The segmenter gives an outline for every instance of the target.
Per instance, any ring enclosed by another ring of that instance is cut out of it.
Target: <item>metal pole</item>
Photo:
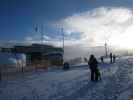
[[[41,39],[42,49],[41,53],[42,51],[41,56],[42,56],[41,59],[41,66],[43,66],[43,50],[44,52],[43,40],[44,39],[43,36],[44,35],[43,32],[44,31],[43,28],[44,28],[42,23],[41,28]]]
[[[43,46],[43,23],[41,26],[41,43]]]
[[[61,28],[61,30],[63,38],[63,45],[62,43],[63,49],[63,65],[64,63],[64,35],[63,28]]]
[[[63,29],[62,27],[62,31],[63,39],[63,55],[64,53],[64,34]]]
[[[107,43],[105,41],[105,56],[107,57],[108,56],[107,49]]]

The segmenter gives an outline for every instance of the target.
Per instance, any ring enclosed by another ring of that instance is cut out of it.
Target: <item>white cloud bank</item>
[[[105,45],[103,44],[107,41],[108,45],[113,46],[118,49],[120,48],[123,49],[133,49],[133,13],[132,9],[121,7],[101,7],[95,9],[73,15],[60,20],[56,22],[52,23],[52,25],[56,25],[56,27],[57,28],[59,28],[57,25],[62,25],[64,29],[65,37],[65,54],[64,58],[67,59],[72,59],[76,57],[81,57],[88,56],[88,54],[93,53],[97,55],[99,54],[102,55],[104,54],[104,48],[102,47],[100,47]],[[55,38],[52,38],[48,36],[44,36],[44,43],[52,44],[57,46],[61,46],[62,44],[62,36],[55,36]],[[35,36],[35,37],[25,39],[28,41],[31,42],[41,42],[39,36]],[[88,48],[91,47],[96,47],[94,46],[101,46],[94,48]],[[75,38],[75,36],[77,37],[79,38]],[[112,52],[111,49],[110,52]]]
[[[133,49],[132,42],[133,44],[133,38],[132,40],[133,34],[133,13],[132,9],[123,7],[100,7],[88,11],[76,14],[73,15],[60,20],[55,23],[52,23],[59,31],[57,32],[61,32],[60,30],[62,30],[56,25],[62,25],[63,29],[64,27],[65,39],[65,44],[66,46],[79,45],[90,47],[93,46],[103,46],[107,41],[108,45],[115,46],[119,48],[122,48]],[[45,35],[43,37],[44,41],[42,42],[59,46],[63,45],[62,44],[62,36],[56,36],[53,38],[49,36]],[[26,38],[26,42],[33,43],[40,43],[41,41],[41,35],[37,34],[39,35],[31,36]]]
[[[105,42],[105,41],[110,45],[123,48],[133,49],[132,42],[133,44],[133,14],[132,10],[128,8],[118,7],[101,7],[92,10],[77,14],[74,15],[61,20],[58,23],[62,24],[64,28],[64,31],[69,34],[74,32],[75,33],[81,33],[80,36],[79,42],[78,43],[83,45],[94,46],[103,46]]]

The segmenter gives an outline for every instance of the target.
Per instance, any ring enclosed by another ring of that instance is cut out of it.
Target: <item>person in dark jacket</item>
[[[91,76],[91,81],[98,81],[98,77],[99,75],[98,70],[99,72],[98,66],[98,62],[94,55],[90,55],[90,57],[88,62],[89,68],[90,66]]]
[[[104,57],[102,56],[99,58],[101,59],[101,63],[104,63]]]
[[[113,63],[115,63],[116,59],[115,53],[113,56]]]
[[[110,53],[110,63],[112,63],[113,62],[112,57],[113,59],[112,53]]]
[[[69,70],[70,66],[68,62],[65,62],[63,68],[63,70]]]

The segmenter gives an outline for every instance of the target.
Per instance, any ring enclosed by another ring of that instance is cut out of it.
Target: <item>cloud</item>
[[[62,46],[62,43],[63,37],[62,33],[64,33],[65,39],[65,53],[64,58],[67,59],[73,59],[77,57],[80,57],[89,56],[87,55],[93,53],[97,55],[100,54],[99,56],[102,55],[104,55],[104,45],[106,41],[107,43],[109,48],[109,52],[113,52],[115,46],[115,50],[120,48],[125,49],[133,49],[132,42],[133,44],[133,38],[132,40],[133,34],[133,14],[132,9],[121,7],[100,7],[91,10],[80,13],[77,13],[73,15],[57,21],[52,23],[52,28],[54,25],[54,29],[59,30],[57,31],[61,34],[59,35],[54,35],[53,33],[53,37],[46,35],[43,36],[44,40],[43,43],[50,44],[57,46]],[[38,35],[34,35],[36,36],[28,37],[27,36],[26,40],[33,43],[40,43],[41,41],[41,37]],[[63,27],[63,32],[61,31],[61,27]]]
[[[63,45],[63,36],[58,35],[60,36],[54,36],[54,38],[47,35],[43,35],[43,43],[46,44],[52,45],[55,46],[62,47]],[[38,35],[34,35],[34,36],[31,37],[31,36],[25,38],[25,43],[31,44],[34,43],[42,43],[41,38],[42,37]],[[79,42],[77,39],[66,37],[65,40],[65,46],[67,46],[79,44],[80,40]]]
[[[133,39],[129,38],[129,36],[133,36],[132,34],[133,32],[133,21],[132,23],[133,17],[133,13],[131,9],[122,7],[101,7],[92,10],[76,14],[73,15],[63,19],[57,22],[60,23],[62,25],[66,34],[72,35],[72,33],[82,33],[80,34],[76,34],[80,36],[79,40],[78,38],[79,44],[91,46],[100,46],[104,45],[105,41],[110,45],[115,46],[124,47],[126,46],[125,43],[130,43],[130,41],[133,42]],[[129,46],[128,44],[128,48],[130,48]],[[122,40],[125,39],[125,41]],[[124,38],[125,37],[127,38]],[[130,39],[127,39],[128,38]]]

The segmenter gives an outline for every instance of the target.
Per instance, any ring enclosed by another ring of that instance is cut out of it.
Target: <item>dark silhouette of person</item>
[[[68,70],[70,67],[69,63],[67,62],[65,62],[63,68],[63,70]]]
[[[111,64],[113,60],[112,59],[113,55],[112,57],[112,53],[110,53],[110,62]]]
[[[84,61],[87,62],[88,62],[88,60],[85,56]]]
[[[98,62],[94,55],[90,55],[90,57],[88,62],[89,68],[90,66],[91,76],[91,81],[98,81],[98,74],[99,76],[98,69]]]
[[[115,53],[113,56],[113,63],[115,63],[116,59]]]
[[[102,55],[100,58],[101,59],[101,63],[104,63],[104,59]]]

